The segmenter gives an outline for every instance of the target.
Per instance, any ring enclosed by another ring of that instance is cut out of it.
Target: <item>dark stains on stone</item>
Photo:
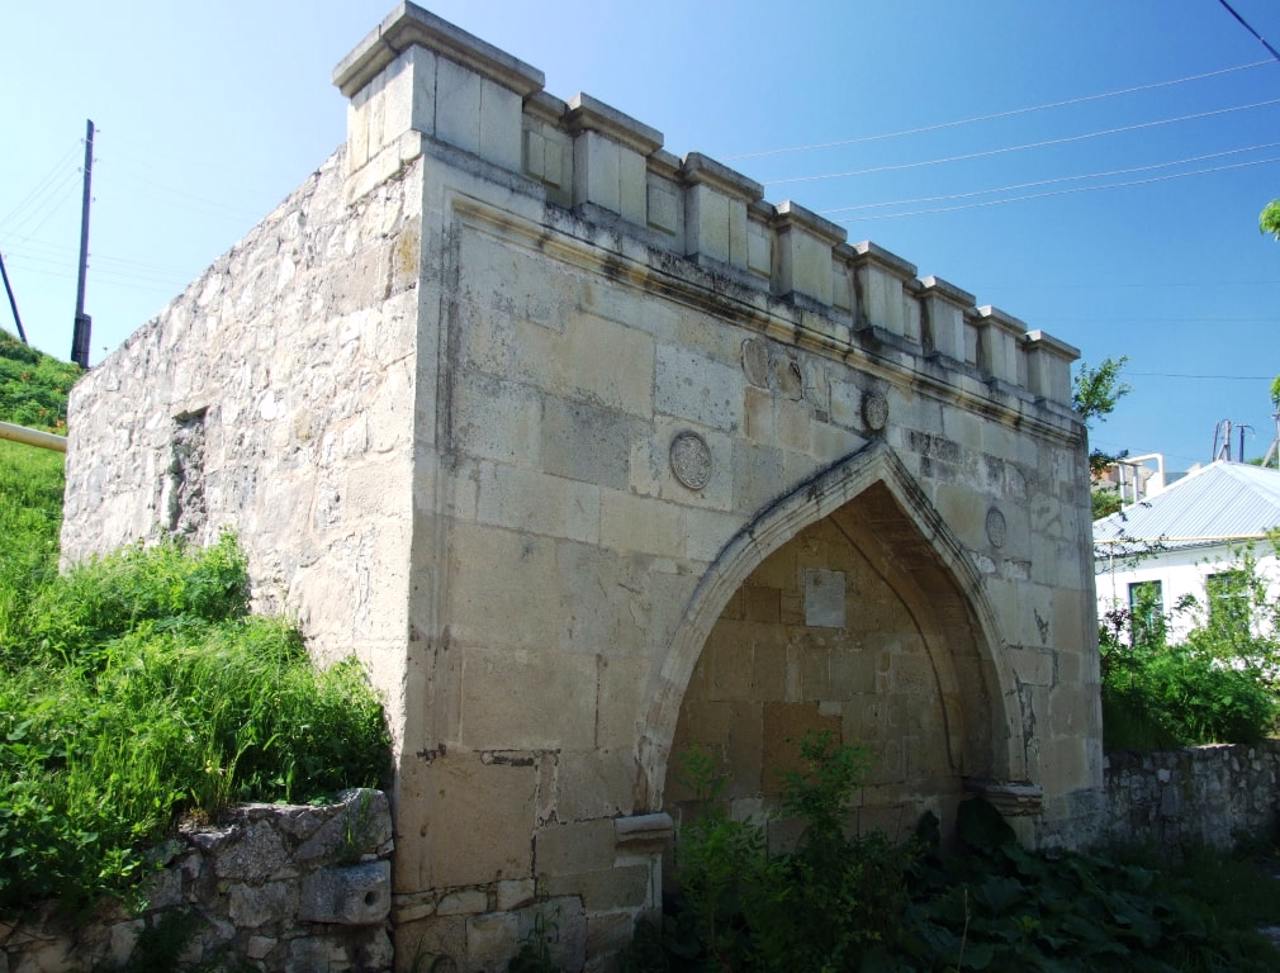
[[[446,756],[446,746],[444,742],[440,742],[436,747],[422,750],[416,752],[414,755],[428,764],[439,758]]]

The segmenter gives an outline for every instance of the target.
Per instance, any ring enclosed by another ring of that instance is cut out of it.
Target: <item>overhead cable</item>
[[[1257,31],[1225,0],[1219,0],[1220,3],[1231,15],[1235,19],[1263,45],[1276,61],[1280,61],[1280,53]]]
[[[37,182],[31,191],[10,210],[0,221],[0,226],[4,226],[16,217],[18,213],[32,203],[36,197],[48,191],[49,184],[63,171],[65,166],[73,159],[81,144],[77,140]]]
[[[1130,376],[1190,379],[1246,381],[1272,381],[1275,376],[1250,376],[1215,374],[1140,372],[1126,371],[1125,374]]]
[[[932,132],[992,120],[1099,100],[1132,93],[1191,82],[1270,65],[1273,61],[1266,59],[1174,79],[1137,85],[1095,94],[1076,97],[1003,111],[974,116],[918,127],[824,142],[762,150],[726,156],[726,161],[732,161],[845,146]]]
[[[1164,168],[1280,146],[1280,142],[1269,142],[1250,146],[1146,165],[1017,183],[999,187],[951,194],[908,198],[890,201],[849,205],[822,210],[826,214],[909,204],[967,198],[995,193],[1054,184],[1127,174]]]
[[[1096,186],[1078,187],[977,202],[961,204],[954,206],[891,213],[839,218],[835,222],[842,223],[903,218],[911,216],[931,215],[958,211],[967,209],[989,207],[1037,199],[1147,185],[1192,176],[1239,169],[1261,165],[1280,163],[1280,156],[1264,159],[1206,168],[1168,175]]]
[[[1266,107],[1280,104],[1280,98],[1263,101],[1111,128],[1076,135],[1055,138],[915,162],[887,164],[849,171],[790,177],[766,181],[764,185],[776,185],[837,179],[890,171],[895,171],[993,156],[1002,154],[1082,141],[1105,136]]]
[[[76,182],[79,176],[79,169],[69,169],[21,214],[5,227],[6,235],[12,238],[27,239],[47,222],[51,214],[62,208],[67,201],[75,197],[66,191]]]

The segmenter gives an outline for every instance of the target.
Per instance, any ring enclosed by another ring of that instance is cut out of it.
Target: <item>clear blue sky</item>
[[[1266,201],[1280,195],[1280,103],[978,158],[800,182],[778,180],[935,160],[1280,99],[1280,63],[919,134],[744,158],[742,154],[882,134],[1212,72],[1264,60],[1268,53],[1213,0],[1077,0],[1073,2],[723,3],[447,2],[429,9],[543,69],[552,95],[588,92],[664,132],[671,152],[703,151],[765,182],[771,202],[789,198],[817,210],[894,203],[828,214],[848,221],[851,240],[870,239],[1081,349],[1088,361],[1127,354],[1133,393],[1093,437],[1103,448],[1165,452],[1176,470],[1208,457],[1214,423],[1224,417],[1255,426],[1249,455],[1261,453],[1273,432],[1266,378],[1280,371],[1280,244],[1258,234],[1255,218]],[[330,83],[330,69],[390,8],[389,2],[37,3],[7,3],[0,39],[0,239],[28,331],[37,346],[67,357],[74,309],[81,143],[86,116],[98,124],[88,308],[94,319],[93,361],[114,348],[303,180],[344,139],[344,101]],[[1280,48],[1280,5],[1270,0],[1231,0],[1262,34]],[[1118,170],[1137,170],[966,197],[981,190]],[[1060,194],[1064,190],[1146,179],[1159,181],[1109,190]],[[971,204],[1039,193],[1059,194],[986,207]],[[1171,179],[1161,177],[1224,166],[1235,168]],[[13,328],[0,303],[0,327]]]

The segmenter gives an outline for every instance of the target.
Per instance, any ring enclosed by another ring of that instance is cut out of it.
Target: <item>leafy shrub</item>
[[[298,632],[281,620],[248,615],[245,559],[230,536],[203,551],[173,543],[131,548],[56,575],[62,457],[19,446],[0,450],[0,529],[0,579],[0,914],[17,912],[38,900],[56,898],[68,909],[84,908],[104,893],[129,894],[145,870],[145,850],[185,812],[209,816],[233,800],[311,800],[351,785],[377,786],[386,777],[389,749],[380,703],[352,659],[320,671],[311,665]]]
[[[1278,701],[1269,685],[1247,668],[1236,668],[1194,644],[1126,647],[1110,640],[1103,647],[1104,664],[1103,705],[1105,744],[1108,748],[1150,749],[1213,742],[1254,742],[1274,730]]]
[[[979,799],[961,803],[956,827],[963,849],[946,859],[934,854],[921,858],[911,877],[912,897],[893,956],[906,958],[908,970],[1229,970],[1245,973],[1274,969],[1280,955],[1252,929],[1256,923],[1220,909],[1212,889],[1197,884],[1198,874],[1163,870],[1113,854],[1103,857],[1051,849],[1037,852],[1024,850],[994,808]],[[1267,886],[1271,903],[1280,902],[1280,884],[1253,873],[1256,886]]]
[[[684,756],[684,774],[704,809],[681,832],[676,850],[682,900],[665,933],[665,947],[678,969],[704,962],[716,969],[777,971],[854,969],[870,949],[890,935],[907,900],[905,880],[913,852],[894,846],[880,834],[849,836],[843,824],[854,793],[865,777],[867,757],[859,748],[837,744],[830,733],[808,733],[800,742],[801,769],[785,775],[783,813],[802,822],[805,828],[794,851],[771,856],[761,823],[732,820],[720,798],[724,785],[708,752],[696,750]],[[652,942],[641,938],[628,961],[638,969],[640,950],[646,949],[652,963]]]
[[[662,929],[643,924],[620,966],[628,973],[676,973],[696,970],[836,973],[882,971],[1164,971],[1185,970],[1254,973],[1275,969],[1280,956],[1253,928],[1280,906],[1280,882],[1206,852],[1190,855],[1181,871],[1161,870],[1132,855],[1095,856],[1056,850],[1032,852],[1020,847],[1011,828],[989,804],[977,798],[960,803],[957,819],[958,849],[942,856],[937,819],[926,814],[914,839],[896,846],[883,836],[850,837],[843,827],[849,797],[862,778],[863,762],[857,749],[835,745],[829,736],[811,735],[802,742],[805,770],[788,777],[783,807],[804,820],[807,829],[795,852],[769,855],[760,823],[733,822],[716,802],[718,787],[709,757],[697,753],[686,765],[712,807],[681,830],[676,852],[682,896],[669,902]]]
[[[1132,609],[1109,613],[1099,634],[1101,654],[1104,743],[1108,749],[1158,749],[1212,742],[1251,743],[1274,732],[1280,705],[1275,678],[1280,671],[1280,605],[1270,598],[1252,549],[1240,551],[1236,568],[1216,576],[1210,606],[1202,606],[1194,599],[1184,599],[1170,614],[1162,611],[1157,601],[1143,599]],[[1168,637],[1174,612],[1189,616],[1194,625],[1184,641],[1173,644]]]

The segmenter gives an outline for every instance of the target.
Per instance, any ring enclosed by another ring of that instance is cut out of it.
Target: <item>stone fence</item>
[[[387,797],[380,791],[360,789],[343,792],[338,803],[326,806],[244,805],[232,809],[216,826],[185,827],[156,851],[164,865],[148,880],[146,908],[131,915],[116,905],[102,909],[87,921],[62,917],[52,905],[32,910],[17,926],[0,919],[0,973],[51,973],[118,969],[142,959],[141,936],[165,926],[189,929],[179,962],[296,973],[391,970],[393,959],[390,931],[392,826]]]
[[[1107,836],[1113,840],[1154,842],[1164,846],[1192,842],[1227,848],[1241,839],[1270,838],[1280,824],[1280,739],[1251,744],[1209,745],[1165,752],[1143,753],[1116,750],[1105,756],[1106,826]]]

